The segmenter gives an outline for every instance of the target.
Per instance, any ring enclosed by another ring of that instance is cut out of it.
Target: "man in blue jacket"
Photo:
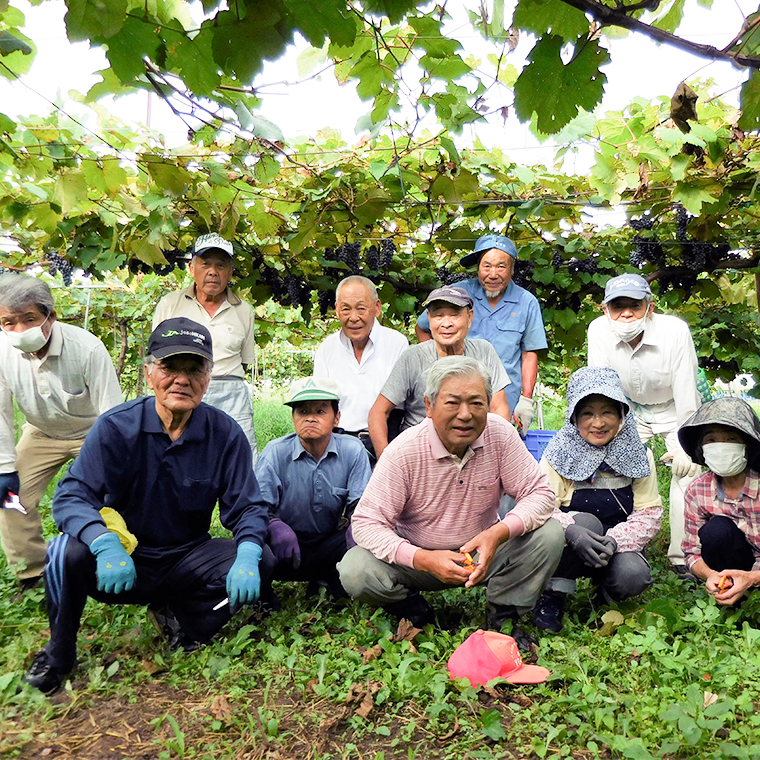
[[[46,693],[53,693],[76,662],[76,637],[87,596],[108,604],[145,604],[174,632],[173,644],[188,649],[210,640],[230,618],[236,607],[256,601],[260,593],[261,575],[267,583],[274,563],[269,551],[259,568],[268,522],[267,512],[252,470],[250,445],[241,427],[223,412],[200,402],[209,383],[212,360],[211,336],[205,327],[184,317],[162,321],[150,336],[145,369],[146,382],[156,395],[129,401],[100,416],[87,436],[79,457],[56,488],[52,514],[62,533],[50,542],[44,574],[50,632],[48,644],[36,656],[23,681]],[[209,528],[217,500],[222,525],[233,533],[234,539],[210,537]]]

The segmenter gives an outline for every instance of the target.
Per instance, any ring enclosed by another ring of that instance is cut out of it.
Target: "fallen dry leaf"
[[[372,661],[381,655],[383,650],[381,644],[377,644],[362,653],[363,664],[366,664]]]
[[[216,695],[212,701],[210,707],[210,711],[215,720],[220,720],[230,716],[234,713],[225,697],[221,695]]]
[[[372,697],[369,693],[365,693],[364,697],[360,706],[356,710],[354,714],[366,719],[374,707],[374,703]]]
[[[412,641],[423,630],[416,627],[406,618],[402,618],[399,622],[397,630],[391,640],[394,644],[403,641]]]
[[[716,702],[718,699],[718,695],[709,691],[705,691],[703,697],[704,697],[703,702],[703,709],[705,709]]]

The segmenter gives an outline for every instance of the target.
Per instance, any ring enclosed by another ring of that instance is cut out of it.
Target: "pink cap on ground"
[[[448,661],[450,676],[468,678],[473,686],[482,685],[500,676],[509,682],[523,684],[544,682],[551,673],[547,668],[523,664],[516,642],[512,637],[493,631],[478,630],[469,636],[453,653]]]

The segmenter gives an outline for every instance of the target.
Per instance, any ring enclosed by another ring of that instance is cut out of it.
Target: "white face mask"
[[[12,346],[21,351],[27,353],[33,353],[38,351],[45,346],[48,340],[43,331],[42,327],[49,318],[49,314],[41,325],[30,328],[20,333],[14,332],[4,331],[5,335]]]
[[[608,321],[613,332],[618,339],[625,342],[630,342],[644,331],[646,322],[647,316],[641,318],[632,322],[624,322],[613,320],[608,314]]]
[[[703,444],[703,454],[707,467],[718,476],[732,476],[740,473],[747,467],[746,448],[744,443],[715,442]]]

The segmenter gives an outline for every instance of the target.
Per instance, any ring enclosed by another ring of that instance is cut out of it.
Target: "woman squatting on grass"
[[[685,535],[683,546],[687,565],[695,576],[705,581],[706,588],[719,604],[734,605],[742,600],[746,592],[760,583],[760,421],[748,403],[736,397],[723,397],[704,404],[679,430],[679,439],[684,449],[698,464],[706,466],[709,470],[690,484],[685,496]]]
[[[575,592],[577,578],[589,577],[598,588],[598,602],[618,602],[641,593],[652,584],[650,567],[643,550],[660,529],[662,508],[652,453],[641,441],[617,372],[609,367],[586,367],[575,372],[568,383],[566,423],[549,444],[540,463],[556,495],[553,517],[565,528],[566,547],[554,576],[547,584],[534,609],[534,623],[543,630],[561,631],[566,596]]]

